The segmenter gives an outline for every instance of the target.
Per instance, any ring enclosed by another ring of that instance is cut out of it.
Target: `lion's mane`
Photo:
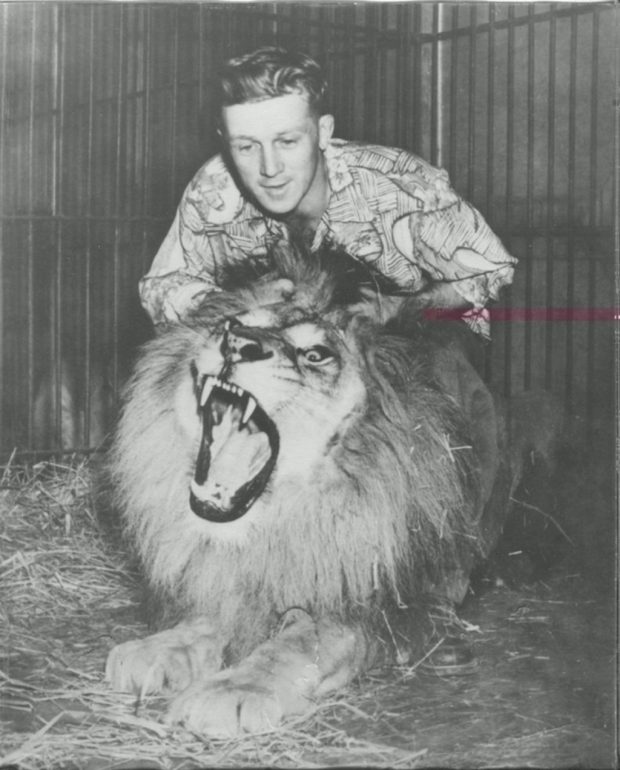
[[[177,618],[206,614],[216,619],[222,631],[241,653],[263,639],[277,615],[290,607],[302,607],[313,613],[359,618],[386,607],[415,601],[423,592],[439,592],[450,571],[469,564],[477,546],[476,513],[478,498],[476,459],[458,408],[438,387],[431,365],[436,345],[422,332],[411,334],[411,319],[407,319],[408,335],[399,335],[397,322],[387,329],[367,318],[344,312],[338,322],[349,344],[356,349],[368,398],[362,415],[341,434],[310,483],[282,485],[272,491],[273,523],[253,530],[251,538],[237,543],[211,539],[208,527],[189,510],[188,491],[198,450],[178,423],[174,403],[179,388],[192,395],[191,362],[222,319],[252,306],[252,286],[238,273],[238,287],[212,296],[189,325],[172,328],[145,345],[125,393],[125,406],[110,457],[110,469],[117,504],[150,583],[164,606],[174,607]],[[291,276],[307,304],[314,292],[316,313],[326,314],[340,295],[339,276],[351,284],[351,272],[334,270],[337,258],[327,263],[302,263],[289,257],[269,266],[270,275]]]

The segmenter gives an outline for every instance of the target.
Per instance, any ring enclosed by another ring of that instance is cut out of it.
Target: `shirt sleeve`
[[[434,280],[452,283],[456,291],[477,310],[485,307],[489,300],[497,299],[499,290],[512,281],[516,259],[509,254],[478,211],[472,205],[461,199],[451,187],[446,172],[425,164],[417,165],[415,182],[410,185],[419,203],[417,209],[394,222],[394,242],[403,256],[414,261]],[[406,172],[401,179],[401,187],[406,191],[409,185]],[[426,182],[421,186],[420,177]]]
[[[191,310],[197,306],[207,293],[217,288],[217,271],[228,257],[228,252],[234,251],[234,244],[230,244],[224,225],[233,222],[241,207],[241,196],[220,159],[216,156],[199,170],[184,192],[171,227],[160,247],[147,274],[139,281],[139,293],[142,304],[155,324],[181,321]]]
[[[192,270],[181,240],[180,232],[181,228],[180,214],[178,210],[174,221],[155,258],[149,271],[139,282],[139,293],[142,304],[155,324],[178,321],[184,317],[200,300],[208,291],[214,288],[214,281],[206,270]]]

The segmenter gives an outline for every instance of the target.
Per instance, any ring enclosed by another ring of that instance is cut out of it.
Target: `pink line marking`
[[[535,308],[503,308],[493,307],[479,312],[482,316],[493,322],[607,322],[620,320],[620,308],[569,308],[556,307],[548,308],[543,307]],[[436,308],[429,308],[424,311],[424,319],[429,320],[462,320],[465,313],[461,310]],[[475,311],[464,311],[470,314],[475,316]]]

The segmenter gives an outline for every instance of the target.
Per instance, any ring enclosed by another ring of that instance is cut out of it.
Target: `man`
[[[156,324],[180,320],[199,303],[205,292],[217,287],[221,268],[230,261],[260,259],[274,242],[294,234],[305,238],[313,250],[327,239],[392,280],[404,293],[415,294],[420,307],[462,309],[471,328],[487,337],[488,323],[482,310],[512,278],[516,260],[508,254],[478,212],[452,191],[446,174],[403,150],[332,139],[334,120],[322,107],[326,86],[318,63],[303,54],[275,48],[264,48],[226,63],[221,80],[221,136],[224,152],[208,161],[197,173],[183,195],[173,224],[140,288],[142,302]]]

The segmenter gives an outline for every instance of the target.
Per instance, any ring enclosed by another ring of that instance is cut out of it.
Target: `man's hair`
[[[318,115],[323,114],[326,83],[320,65],[304,53],[288,51],[277,47],[263,47],[253,52],[228,60],[221,71],[221,107],[264,100],[293,93],[298,93],[307,97],[311,109]]]

